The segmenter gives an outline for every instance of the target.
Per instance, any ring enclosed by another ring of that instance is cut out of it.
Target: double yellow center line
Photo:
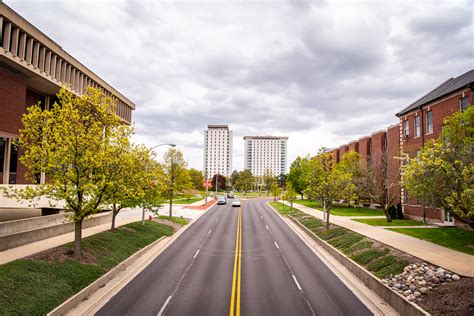
[[[241,270],[242,238],[242,207],[239,207],[238,213],[238,217],[236,237],[235,255],[234,260],[234,265],[232,286],[232,290],[230,306],[230,311],[229,315],[232,316],[236,315],[239,316],[240,314],[241,287]]]

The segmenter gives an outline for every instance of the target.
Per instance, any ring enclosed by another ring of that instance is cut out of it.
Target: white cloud
[[[473,5],[468,1],[431,1],[411,2],[402,0],[387,2],[365,1],[178,1],[170,2],[140,1],[6,0],[9,5],[88,67],[136,103],[138,108],[133,114],[136,130],[135,140],[150,145],[173,142],[182,148],[191,167],[202,168],[202,131],[210,124],[229,124],[234,133],[234,169],[243,169],[243,135],[262,134],[289,136],[289,162],[299,155],[314,154],[320,146],[333,147],[371,133],[397,122],[394,114],[443,81],[473,68]]]

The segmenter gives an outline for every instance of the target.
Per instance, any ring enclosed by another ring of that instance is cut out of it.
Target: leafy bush
[[[384,256],[388,251],[388,249],[381,249],[383,250],[375,249],[370,249],[370,250],[363,252],[352,257],[353,260],[361,264],[365,265],[372,261],[374,259]]]

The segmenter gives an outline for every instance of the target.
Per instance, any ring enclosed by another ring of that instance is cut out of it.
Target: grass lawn
[[[188,220],[184,218],[180,217],[176,217],[174,216],[170,217],[166,215],[159,215],[158,218],[161,219],[167,220],[181,225],[186,225],[188,224]]]
[[[192,197],[189,199],[188,199],[185,197],[179,197],[175,199],[173,199],[173,203],[176,204],[190,204],[195,202],[200,201],[204,199],[203,197]]]
[[[351,220],[367,224],[373,226],[427,226],[424,223],[412,220],[405,219],[403,220],[392,220],[392,222],[386,222],[388,221],[384,218],[372,218],[370,219],[353,219]]]
[[[139,222],[127,224],[114,232],[107,231],[83,239],[83,249],[88,261],[82,262],[74,261],[71,255],[63,254],[74,247],[72,243],[59,247],[55,252],[48,251],[48,257],[39,253],[31,259],[21,259],[0,265],[0,315],[44,315],[73,295],[94,281],[102,275],[140,249],[165,235],[173,234],[173,229],[169,226],[147,221],[144,226]],[[59,258],[64,261],[56,260]]]
[[[431,242],[449,248],[472,255],[474,255],[474,231],[451,227],[447,227],[445,228],[422,229],[414,228],[387,228],[387,229]]]
[[[299,213],[301,212],[294,208],[290,208],[290,206],[282,204],[283,203],[277,202],[269,202],[269,204],[277,210],[280,214],[284,216],[289,215],[294,215],[295,213]]]
[[[368,208],[362,207],[355,207],[357,208],[342,206],[336,206],[331,209],[331,214],[338,216],[384,216],[383,211],[375,209]],[[317,210],[322,211],[322,207],[321,207],[319,202],[315,201],[303,200],[298,200],[293,203],[295,203],[316,209]]]

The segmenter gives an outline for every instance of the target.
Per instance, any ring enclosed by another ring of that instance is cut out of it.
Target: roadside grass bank
[[[373,226],[429,226],[425,224],[424,223],[412,220],[406,219],[401,220],[397,219],[392,220],[392,222],[388,222],[385,218],[366,218],[362,219],[351,219],[354,221],[366,224]]]
[[[455,227],[440,227],[438,228],[429,229],[407,228],[386,228],[389,230],[425,240],[451,249],[472,255],[474,255],[474,231]]]
[[[188,224],[189,222],[188,220],[182,217],[177,217],[173,216],[171,217],[164,215],[160,215],[156,218],[163,220],[169,221],[183,226]]]
[[[290,215],[310,230],[316,235],[349,257],[381,279],[388,276],[398,274],[402,272],[405,266],[409,264],[408,256],[387,246],[345,228],[330,224],[330,230],[325,230],[325,223],[317,218],[300,211],[278,202],[270,202],[270,205],[274,207],[281,215],[286,216]]]
[[[279,203],[269,202],[282,216],[290,215],[295,219],[319,237],[371,272],[394,291],[414,302],[430,313],[437,314],[474,315],[474,306],[472,298],[474,294],[474,278],[465,277],[452,279],[452,273],[441,268],[436,268],[415,257],[347,229],[331,224],[330,229],[326,231],[324,222],[308,214]],[[448,239],[452,238],[465,239],[464,245],[473,245],[472,231],[459,231],[455,228],[385,228],[394,231],[405,230],[420,233],[442,230],[450,231]],[[428,280],[429,275],[428,268],[435,270],[438,281],[434,276],[432,281]],[[418,265],[418,269],[410,269],[410,266]],[[466,239],[466,235],[471,236]],[[400,284],[391,284],[395,282]]]
[[[114,231],[106,231],[83,239],[83,258],[80,262],[73,259],[73,242],[31,256],[26,258],[13,261],[0,266],[0,315],[44,315],[87,286],[121,262],[142,248],[150,244],[163,236],[173,235],[173,228],[153,221],[147,221],[144,226],[139,222],[131,223],[120,227]]]
[[[354,207],[340,206],[336,206],[331,209],[331,215],[342,216],[385,216],[382,210],[373,209],[364,207]],[[297,200],[293,202],[295,203],[315,209],[319,211],[323,211],[323,208],[318,201],[302,200]]]

